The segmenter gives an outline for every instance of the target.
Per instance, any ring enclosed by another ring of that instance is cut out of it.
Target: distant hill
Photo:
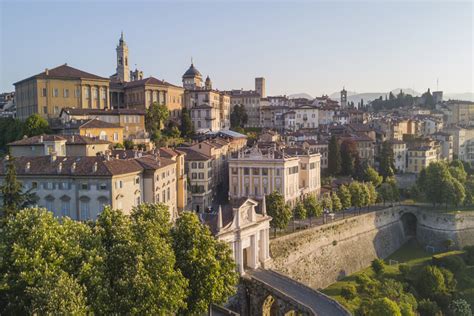
[[[354,92],[350,93],[348,90],[348,101],[356,103],[363,99],[365,103],[376,99],[380,97],[385,98],[385,95],[387,95],[391,92],[396,95],[399,94],[400,90],[401,90],[406,94],[410,94],[413,96],[418,96],[422,95],[420,93],[409,88],[399,88],[386,92],[378,92],[358,93]],[[335,92],[330,95],[331,98],[336,100],[340,100],[340,92]]]
[[[298,94],[293,94],[288,96],[289,100],[290,99],[305,98],[310,100],[315,99],[312,96],[306,93],[296,93]]]

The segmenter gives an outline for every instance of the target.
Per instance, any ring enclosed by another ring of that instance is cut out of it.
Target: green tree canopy
[[[340,146],[338,141],[335,135],[332,135],[328,147],[328,171],[329,175],[338,175],[341,171],[341,157]]]
[[[238,279],[232,259],[230,250],[219,245],[221,242],[216,241],[212,236],[208,228],[199,222],[196,214],[189,212],[185,212],[178,219],[175,226],[172,230],[173,242],[173,246],[177,259],[176,264],[182,273],[189,281],[189,294],[187,300],[187,305],[186,314],[193,315],[200,314],[206,312],[210,303],[222,303],[231,295],[235,293],[237,283]]]
[[[368,182],[370,182],[376,187],[377,187],[382,183],[383,179],[383,178],[376,170],[369,166],[366,170],[365,168],[365,175],[364,180]]]
[[[337,193],[341,202],[343,209],[347,209],[347,208],[351,207],[351,193],[347,186],[345,185],[341,185],[339,188],[338,193]]]
[[[334,212],[338,212],[342,210],[343,208],[341,201],[339,198],[339,197],[334,191],[331,195],[332,205],[332,209]]]
[[[186,107],[184,107],[181,113],[181,123],[180,127],[181,135],[184,137],[192,137],[194,134],[194,130],[192,122],[189,111]]]
[[[303,202],[299,201],[296,205],[294,209],[294,215],[296,219],[303,220],[307,218],[307,211]]]
[[[230,120],[231,128],[238,129],[244,128],[248,121],[248,115],[244,106],[245,105],[235,105],[232,110],[231,114],[230,115]]]
[[[292,212],[288,205],[285,203],[284,198],[278,191],[275,191],[270,194],[266,196],[266,204],[268,213],[272,218],[270,225],[275,229],[282,229],[286,228],[292,216]]]
[[[30,116],[29,116],[24,123],[23,129],[24,135],[27,135],[28,137],[35,136],[47,133],[49,133],[49,125],[47,120],[42,117],[38,114],[34,114]]]
[[[401,312],[399,306],[393,301],[388,298],[379,298],[373,302],[371,310],[369,314],[369,316],[401,316]]]
[[[150,105],[146,112],[145,119],[145,125],[146,131],[150,134],[150,138],[154,141],[157,141],[162,137],[160,132],[163,127],[165,122],[169,119],[169,111],[166,105],[160,104],[155,102],[151,105]]]
[[[379,169],[380,173],[384,179],[391,177],[394,175],[395,166],[394,165],[394,154],[392,146],[390,142],[388,141],[383,141],[380,156],[380,165]]]
[[[346,176],[353,175],[355,170],[356,164],[356,159],[358,159],[358,155],[357,146],[354,140],[350,139],[347,139],[342,142],[341,147],[341,173]]]

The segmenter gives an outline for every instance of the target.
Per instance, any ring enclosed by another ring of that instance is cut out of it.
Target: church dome
[[[184,73],[183,77],[202,77],[201,73],[194,67],[194,63],[193,65],[192,63],[188,70]]]

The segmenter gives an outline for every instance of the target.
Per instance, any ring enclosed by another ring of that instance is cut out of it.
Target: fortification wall
[[[272,240],[270,244],[270,248],[272,259],[271,267],[275,270],[309,286],[313,288],[324,288],[345,276],[358,271],[370,265],[371,261],[376,258],[385,258],[394,252],[408,240],[400,217],[407,213],[413,213],[417,219],[417,237],[422,244],[441,246],[446,239],[452,239],[458,247],[474,244],[474,212],[453,215],[434,213],[420,210],[415,207],[397,206],[380,211],[375,212],[312,228]]]

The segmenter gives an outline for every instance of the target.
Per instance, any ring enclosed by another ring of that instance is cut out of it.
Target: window
[[[85,95],[86,99],[89,99],[90,97],[90,91],[88,87],[85,87]]]
[[[98,89],[97,88],[93,88],[93,93],[94,99],[98,99]]]
[[[107,190],[107,184],[105,183],[99,183],[98,185],[98,189],[101,190]]]
[[[82,220],[86,220],[90,219],[90,211],[89,202],[87,201],[81,201],[80,204],[80,219]]]
[[[89,184],[85,182],[83,182],[82,184],[81,182],[80,189],[83,190],[88,190],[89,188]]]
[[[118,134],[117,132],[116,132],[114,132],[113,137],[114,141],[118,141],[118,137],[119,139]]]
[[[199,179],[204,179],[204,173],[202,172],[201,171],[198,175]]]
[[[244,175],[249,175],[249,168],[245,167],[244,170]]]
[[[252,168],[252,174],[255,175],[259,175],[260,173],[260,169],[258,168]]]
[[[197,179],[197,173],[192,173],[192,179]]]
[[[262,168],[262,174],[263,176],[267,176],[268,174],[268,169],[266,168]]]
[[[141,178],[137,177],[135,179],[135,184],[139,184],[140,183],[140,179]]]
[[[167,188],[167,199],[170,200],[170,188]]]
[[[56,88],[54,88],[53,91],[53,97],[58,97],[59,93],[59,90]]]
[[[47,90],[48,89],[44,88],[42,90],[42,96],[45,97],[47,96]]]
[[[279,176],[280,176],[280,169],[277,168],[276,171],[276,175]]]
[[[195,168],[193,169],[197,168],[197,163],[196,162],[192,162],[191,166],[192,164],[192,168]]]
[[[78,98],[80,97],[80,88],[76,88],[75,91],[75,97]]]
[[[238,169],[233,167],[232,170],[232,174],[237,174],[238,173]]]
[[[63,93],[64,98],[69,98],[69,89],[65,89],[64,88]]]
[[[46,200],[46,207],[48,210],[49,211],[54,212],[54,201],[52,200],[48,200],[50,199]]]
[[[38,187],[38,183],[34,181],[34,182],[31,183],[31,188],[36,189]]]
[[[202,162],[199,163],[199,168],[202,169],[204,168],[204,163]]]
[[[68,201],[62,201],[61,204],[61,215],[64,217],[70,217],[70,202]]]

